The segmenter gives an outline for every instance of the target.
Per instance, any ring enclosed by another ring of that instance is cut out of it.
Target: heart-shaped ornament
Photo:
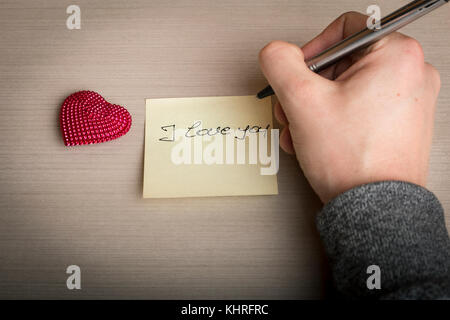
[[[95,92],[89,91],[79,91],[67,97],[61,107],[60,118],[61,128],[65,145],[70,146],[88,144],[100,143],[112,140],[126,134],[129,130],[131,126],[131,116],[125,108],[118,105],[114,105],[107,102],[102,96]]]

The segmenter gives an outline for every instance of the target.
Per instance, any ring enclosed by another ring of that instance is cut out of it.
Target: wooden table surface
[[[325,1],[275,0],[223,1],[130,0],[126,1],[0,0],[0,298],[131,298],[164,299],[186,298],[287,299],[323,297],[329,284],[329,275],[319,238],[314,226],[314,218],[321,205],[303,176],[294,158],[280,153],[279,196],[234,197],[143,200],[142,192],[145,98],[242,95],[254,94],[266,84],[257,64],[257,52],[270,40],[279,39],[301,44],[310,39],[341,13],[352,10],[364,12],[373,1],[359,0]],[[438,106],[430,169],[429,188],[437,194],[450,217],[450,5],[402,30],[421,41],[428,61],[440,70],[443,84]],[[68,148],[63,145],[58,121],[59,107],[66,96],[82,88],[97,91],[110,101],[127,107],[134,119],[130,133],[116,141],[97,145]],[[67,30],[66,7],[75,3],[81,7],[81,30]],[[66,289],[66,268],[70,265],[80,265],[82,290]],[[376,1],[386,14],[408,1]]]

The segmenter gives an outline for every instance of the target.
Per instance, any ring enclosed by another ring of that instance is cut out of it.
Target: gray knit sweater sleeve
[[[450,299],[450,242],[444,219],[442,206],[433,194],[420,186],[404,182],[389,181],[369,184],[354,188],[338,196],[324,207],[317,217],[317,225],[327,253],[332,270],[335,284],[338,294],[345,298],[408,299]]]

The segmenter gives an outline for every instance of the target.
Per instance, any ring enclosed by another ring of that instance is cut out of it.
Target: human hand
[[[339,194],[359,185],[378,181],[397,180],[409,182],[424,186],[426,182],[433,127],[435,107],[440,88],[440,74],[430,65],[425,63],[422,48],[416,40],[398,33],[394,33],[384,38],[362,52],[352,55],[318,75],[309,70],[304,61],[346,37],[366,27],[367,16],[352,12],[343,15],[326,28],[321,34],[301,49],[295,45],[279,41],[272,42],[260,51],[260,64],[263,72],[278,98],[274,111],[276,119],[285,126],[280,137],[280,145],[287,153],[295,153],[307,179],[322,201],[326,203]]]

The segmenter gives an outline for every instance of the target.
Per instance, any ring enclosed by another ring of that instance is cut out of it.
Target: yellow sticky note
[[[278,194],[276,171],[278,171],[278,130],[273,130],[271,98],[260,100],[253,96],[233,96],[228,97],[175,98],[163,99],[146,99],[144,182],[143,191],[144,198],[166,198],[204,196],[267,195]]]

